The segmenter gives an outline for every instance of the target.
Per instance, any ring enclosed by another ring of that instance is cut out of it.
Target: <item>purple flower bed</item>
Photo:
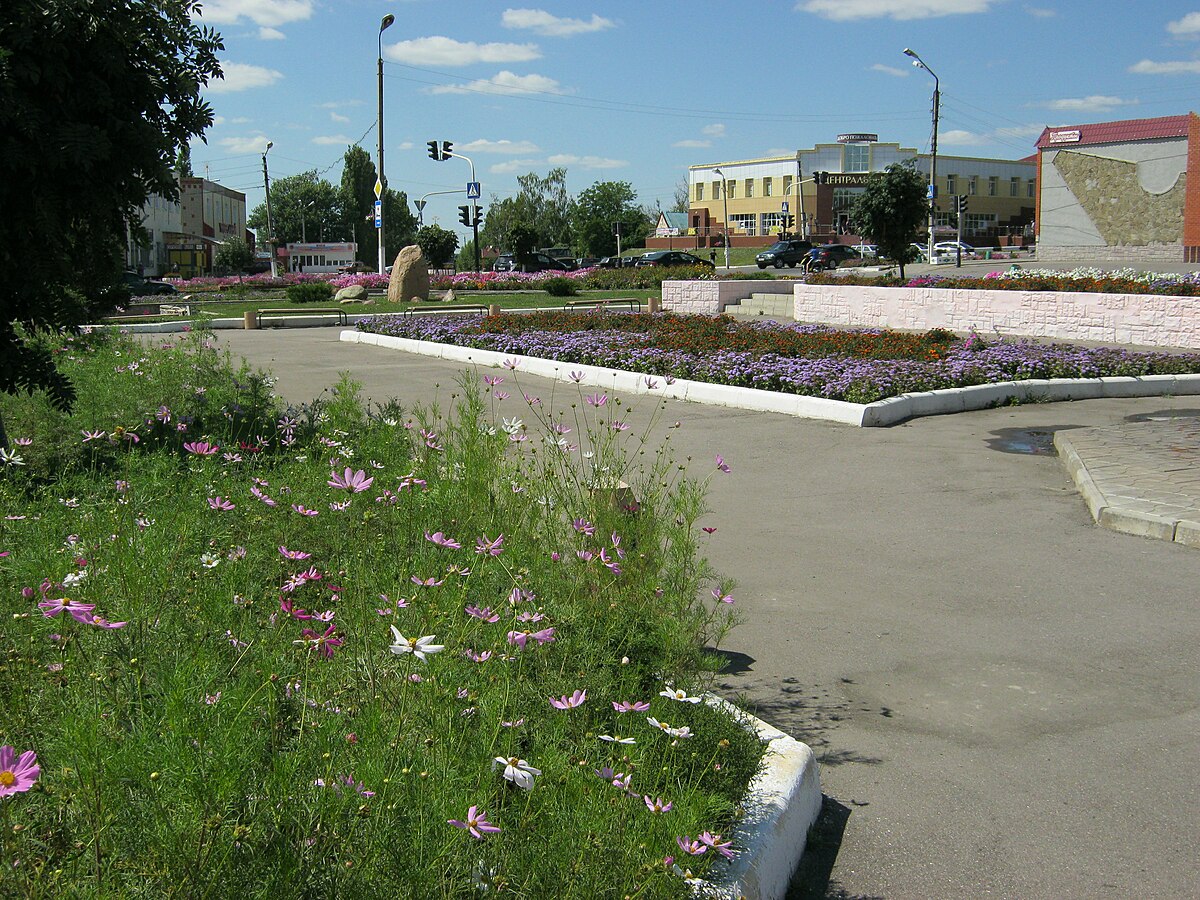
[[[518,334],[479,333],[479,317],[447,316],[408,318],[381,316],[359,320],[360,331],[496,351],[501,353],[596,365],[649,374],[865,403],[911,392],[1028,379],[1200,373],[1200,354],[1177,355],[1018,341],[986,342],[976,335],[953,343],[943,358],[931,360],[881,360],[843,356],[797,357],[713,347],[701,352],[658,349],[646,336],[604,329],[568,331],[529,330]],[[828,326],[766,323],[746,323],[739,327],[763,331],[790,329],[808,333],[836,333]],[[577,321],[585,326],[587,314],[573,314]],[[860,329],[858,333],[881,334],[877,329]]]

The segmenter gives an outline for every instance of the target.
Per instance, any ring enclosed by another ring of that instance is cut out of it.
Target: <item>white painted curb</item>
[[[559,381],[566,381],[633,394],[653,393],[669,398],[754,411],[772,412],[863,427],[889,426],[913,418],[989,408],[1009,401],[1042,402],[1117,397],[1200,395],[1200,375],[1160,375],[1082,379],[1033,379],[906,394],[865,405],[792,394],[679,379],[667,382],[666,378],[589,365],[569,363],[446,344],[354,331],[341,331],[341,341],[372,345],[445,359],[493,367],[501,366],[506,360],[515,360],[520,371]]]
[[[818,766],[811,748],[718,697],[708,695],[705,702],[726,710],[767,743],[762,766],[750,783],[743,804],[743,818],[732,840],[741,851],[731,862],[716,868],[713,879],[696,888],[695,895],[716,900],[783,900],[806,847],[808,832],[820,814],[822,799]]]

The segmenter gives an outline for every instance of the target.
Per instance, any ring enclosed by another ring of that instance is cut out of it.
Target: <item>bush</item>
[[[295,303],[318,303],[331,301],[334,295],[334,290],[328,282],[318,281],[289,285],[285,291],[288,301]]]
[[[545,280],[543,284],[543,288],[550,296],[559,297],[571,297],[578,296],[579,291],[575,282],[569,278],[561,277],[552,277]]]

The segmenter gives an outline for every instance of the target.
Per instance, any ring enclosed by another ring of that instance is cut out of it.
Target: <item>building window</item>
[[[697,182],[696,186],[695,195],[695,200],[699,202],[704,200],[704,184],[701,182]]]
[[[746,235],[753,236],[757,235],[756,225],[758,216],[754,213],[747,214],[732,214],[730,217],[732,226],[736,231]]]
[[[754,196],[754,183],[752,179],[745,179],[744,190],[744,197],[751,198]]]
[[[1010,178],[1010,197],[1019,197],[1020,185],[1020,178],[1016,177]]]
[[[993,197],[998,195],[998,183],[999,179],[995,175],[988,178],[988,195]]]
[[[843,172],[864,172],[869,171],[870,145],[866,144],[848,144],[844,146],[843,159]]]
[[[773,196],[773,179],[768,177],[763,179],[763,197],[769,197]]]
[[[952,195],[957,194],[957,178],[956,174],[946,174],[946,193]]]
[[[1027,183],[1027,198],[1032,199],[1036,198],[1036,180],[1030,179]]]
[[[788,196],[792,189],[792,184],[793,180],[791,176],[783,176],[782,189],[783,196]]]
[[[834,187],[832,192],[833,206],[834,213],[846,213],[848,214],[856,198],[864,192],[865,188],[861,187]]]
[[[722,182],[718,181],[714,181],[712,184],[712,196],[714,200],[719,200],[721,197],[721,186]]]
[[[978,176],[971,176],[969,180],[968,189],[968,196],[976,196],[978,192]]]
[[[766,235],[774,232],[783,230],[782,214],[777,212],[771,212],[761,214],[761,234]]]
[[[736,198],[736,181],[730,178],[726,183],[726,188],[727,192],[726,196],[730,199]]]

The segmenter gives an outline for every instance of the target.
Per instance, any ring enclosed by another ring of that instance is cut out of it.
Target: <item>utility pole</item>
[[[377,75],[378,119],[378,173],[375,187],[376,201],[376,214],[375,219],[378,241],[378,275],[386,274],[386,254],[383,209],[383,192],[385,188],[384,169],[384,97],[382,47],[382,33],[395,22],[394,15],[388,14],[381,19],[378,35]]]
[[[269,140],[262,155],[266,211],[267,215],[267,246],[270,257],[270,265],[272,278],[278,277],[277,264],[277,256],[275,252],[273,226],[271,212],[269,186],[269,178],[267,162],[267,154],[273,145]]]

